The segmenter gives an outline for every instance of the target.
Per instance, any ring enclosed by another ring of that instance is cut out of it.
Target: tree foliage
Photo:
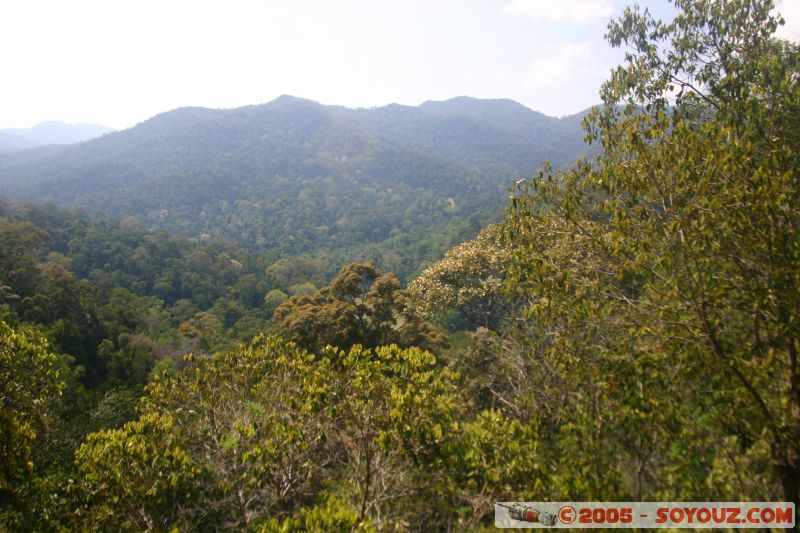
[[[393,344],[434,349],[445,345],[447,339],[431,325],[422,321],[407,311],[407,294],[393,273],[382,273],[370,263],[355,263],[344,267],[328,286],[310,295],[298,294],[284,301],[275,309],[274,320],[276,326],[290,338],[309,350],[320,350],[328,344],[345,348],[358,344],[368,348]]]
[[[325,255],[337,268],[354,261],[369,261],[396,273],[405,283],[426,262],[436,261],[447,248],[473,235],[452,231],[467,224],[473,232],[502,209],[507,186],[520,175],[530,175],[545,158],[564,164],[586,150],[578,120],[548,117],[508,100],[458,98],[444,102],[429,102],[417,108],[393,105],[377,109],[348,109],[285,96],[270,103],[227,110],[185,108],[163,113],[130,129],[57,151],[35,150],[19,156],[0,156],[0,189],[16,198],[75,206],[110,220],[123,214],[137,217],[144,227],[231,239],[250,251],[280,250],[288,254]],[[310,280],[320,287],[326,280]]]
[[[798,48],[770,37],[780,21],[770,13],[771,3],[736,0],[676,0],[679,13],[673,22],[660,22],[635,6],[608,27],[611,45],[627,47],[626,59],[601,90],[605,105],[587,118],[588,134],[604,148],[596,161],[582,161],[561,173],[546,168],[512,200],[507,235],[514,248],[511,274],[516,292],[531,301],[526,317],[539,327],[538,358],[558,375],[571,409],[559,409],[558,432],[582,450],[577,459],[593,472],[587,480],[603,475],[607,487],[595,493],[586,485],[570,485],[571,496],[691,499],[703,496],[775,499],[775,482],[781,483],[785,500],[797,501],[800,478],[800,375],[796,357],[800,344],[796,306],[800,298],[800,221],[796,130],[790,125],[800,109]],[[774,467],[771,482],[759,485],[746,476],[737,481],[725,473],[741,468],[755,472],[768,458]]]
[[[141,406],[139,418],[118,429],[91,434],[76,456],[80,481],[77,489],[84,502],[78,517],[82,526],[103,530],[111,528],[166,529],[173,527],[212,528],[279,527],[328,520],[312,508],[335,505],[342,524],[410,527],[436,515],[434,508],[418,505],[424,494],[434,490],[441,477],[436,467],[443,456],[436,451],[447,446],[457,408],[452,374],[435,369],[435,358],[417,349],[379,348],[375,352],[356,347],[347,352],[329,348],[316,357],[275,338],[261,338],[239,350],[193,361],[191,367],[173,377],[163,376],[151,384]]]
[[[34,480],[37,457],[46,446],[48,427],[53,421],[63,384],[58,357],[51,353],[45,340],[34,332],[14,329],[0,319],[0,441],[3,451],[0,463],[0,505],[0,519],[6,518],[5,513],[24,506],[24,486]]]
[[[446,252],[442,260],[427,268],[408,287],[415,312],[428,319],[440,316],[447,311],[454,311],[464,316],[465,327],[474,328],[479,326],[497,328],[501,320],[511,309],[505,294],[504,287],[505,276],[511,257],[509,249],[501,242],[501,225],[487,225],[475,239],[459,244]]]
[[[512,195],[505,225],[488,227],[432,265],[406,291],[397,277],[366,262],[375,255],[412,273],[449,240],[474,235],[480,217],[458,218],[462,198],[446,189],[448,197],[408,195],[441,167],[408,155],[420,148],[371,152],[367,162],[356,157],[364,132],[321,122],[329,113],[308,105],[296,124],[287,112],[267,135],[287,134],[265,168],[281,168],[266,190],[227,180],[223,155],[171,191],[175,198],[202,179],[244,187],[248,200],[219,199],[203,221],[242,231],[245,246],[203,234],[191,238],[150,230],[133,216],[106,223],[53,207],[0,203],[0,513],[0,530],[236,530],[271,531],[477,530],[490,524],[496,500],[800,501],[800,323],[800,196],[797,174],[800,62],[798,46],[771,38],[778,23],[769,2],[749,0],[675,0],[678,16],[664,23],[635,6],[609,25],[608,41],[627,50],[625,62],[602,88],[604,104],[587,116],[587,133],[603,153],[556,172],[549,165]],[[505,120],[515,114],[513,105],[495,101],[490,114],[465,99],[421,106],[442,129]],[[407,122],[402,108],[388,108],[382,118],[352,110],[341,111],[389,139],[433,143],[438,129]],[[144,130],[171,131],[173,118],[211,143],[215,113],[194,109],[149,122]],[[382,168],[409,163],[384,177],[402,182],[400,196],[359,173],[379,161]],[[459,152],[472,142],[490,142],[492,128],[476,128],[484,136],[442,147],[442,152],[480,165],[481,155]],[[424,348],[442,351],[444,336],[423,318],[470,330],[451,335],[454,347],[440,360]],[[314,257],[285,256],[271,245],[294,250],[323,241],[332,247]],[[259,219],[261,197],[270,198],[278,219]],[[148,165],[160,166],[173,150],[158,144]],[[340,236],[370,246],[332,251]],[[280,219],[278,245],[259,231]],[[327,173],[333,167],[349,169],[343,187]],[[355,209],[356,185],[375,209]],[[442,222],[441,230],[423,237],[414,228]],[[526,120],[514,127],[521,136],[537,125]],[[397,207],[379,226],[374,212]],[[329,281],[342,256],[352,262]],[[180,214],[166,224],[193,227]],[[419,211],[430,216],[418,226],[411,221]],[[302,156],[308,145],[320,148],[313,158]],[[475,183],[471,175],[462,185],[465,196]],[[312,180],[279,177],[291,171]],[[151,221],[174,216],[156,211]],[[275,186],[283,195],[260,194]],[[256,335],[265,330],[288,338]]]

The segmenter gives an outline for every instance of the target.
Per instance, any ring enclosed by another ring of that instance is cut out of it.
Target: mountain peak
[[[465,117],[496,124],[510,124],[522,121],[538,121],[552,119],[544,114],[534,111],[511,99],[482,99],[466,96],[459,96],[443,101],[427,101],[420,105],[420,109],[432,114],[449,117]]]
[[[495,108],[512,109],[518,111],[523,111],[532,112],[532,110],[516,101],[507,98],[491,99],[482,99],[464,95],[439,101],[429,100],[421,104],[419,107],[424,109],[447,108],[455,109],[480,108]]]
[[[315,101],[286,94],[283,94],[264,105],[272,107],[279,107],[283,108],[288,107],[296,107],[300,106],[311,107],[320,107],[323,105]]]

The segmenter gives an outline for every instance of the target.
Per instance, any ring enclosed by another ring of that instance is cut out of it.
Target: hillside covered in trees
[[[146,227],[233,239],[250,250],[278,250],[293,254],[315,254],[341,266],[354,258],[367,259],[406,278],[452,245],[467,238],[502,209],[510,185],[520,177],[532,174],[546,158],[561,166],[587,150],[578,117],[557,119],[537,113],[509,100],[481,100],[464,97],[412,107],[396,105],[373,109],[348,109],[285,96],[270,103],[229,110],[183,108],[158,115],[130,129],[75,146],[30,150],[0,157],[0,191],[11,198],[77,207],[108,219],[124,215],[137,216]]]
[[[173,233],[137,217],[99,218],[60,207],[4,202],[0,207],[0,520],[3,529],[47,531],[480,531],[492,526],[497,501],[786,501],[800,504],[800,183],[798,176],[800,97],[800,46],[773,37],[781,21],[766,0],[676,0],[676,19],[663,22],[634,6],[609,24],[607,40],[628,54],[601,89],[604,105],[589,112],[583,124],[597,152],[558,169],[546,163],[533,177],[514,184],[504,217],[448,250],[407,284],[386,269],[359,260],[343,266],[293,254],[290,248],[251,245],[223,234]],[[428,115],[508,124],[507,102],[484,115],[468,99],[420,106]],[[410,138],[402,126],[370,125],[374,112],[417,113],[402,107],[360,112],[305,104],[332,117],[341,112],[381,137]],[[22,152],[15,161],[34,173],[57,160]],[[221,111],[183,110],[202,122]],[[59,157],[94,149],[91,143]]]

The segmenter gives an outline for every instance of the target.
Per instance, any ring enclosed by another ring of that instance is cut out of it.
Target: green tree
[[[194,481],[201,473],[201,468],[194,464],[176,436],[174,419],[168,415],[146,414],[137,420],[126,423],[122,429],[106,430],[90,435],[75,455],[80,479],[78,500],[81,506],[76,510],[76,517],[86,530],[104,530],[115,528],[126,530],[136,529],[141,530],[166,529],[173,526],[187,527],[195,517],[183,510],[196,498]]]
[[[274,313],[274,310],[289,297],[286,293],[278,289],[273,289],[264,296],[264,303],[269,313]]]
[[[248,346],[209,358],[189,359],[190,367],[173,375],[161,374],[153,379],[140,406],[140,417],[118,429],[91,434],[76,455],[78,523],[88,529],[196,527],[202,529],[262,527],[294,527],[340,523],[367,528],[423,527],[432,520],[447,521],[449,511],[428,504],[433,495],[447,488],[444,464],[454,433],[458,405],[453,373],[438,369],[434,356],[418,349],[382,348],[372,351],[356,347],[346,352],[330,348],[315,356],[276,338],[258,338]],[[326,523],[321,509],[336,510]]]
[[[285,287],[292,285],[308,282],[314,283],[320,286],[325,280],[326,266],[322,261],[310,258],[298,256],[291,256],[280,259],[271,265],[266,270],[266,274],[275,278]]]
[[[776,498],[775,480],[782,486],[784,499],[797,502],[800,482],[800,322],[795,311],[800,297],[800,189],[797,174],[798,135],[792,124],[800,114],[800,56],[795,45],[771,38],[780,20],[771,14],[771,2],[742,0],[674,0],[679,13],[672,22],[661,22],[634,6],[609,25],[608,40],[614,46],[627,46],[626,63],[616,69],[601,91],[605,106],[593,110],[586,123],[590,139],[601,142],[603,153],[593,162],[582,161],[560,173],[546,168],[511,201],[507,234],[513,248],[512,283],[519,297],[528,298],[527,317],[538,326],[537,368],[555,373],[551,383],[564,391],[570,410],[556,409],[556,432],[562,449],[575,452],[573,463],[557,481],[568,494],[646,498]],[[739,468],[759,479],[764,456],[762,439],[768,443],[773,483],[753,484],[743,475],[737,481],[726,473]],[[598,493],[586,485],[602,475],[607,488]]]
[[[0,461],[0,517],[7,512],[24,507],[23,494],[25,483],[30,482],[35,473],[37,451],[41,453],[46,447],[47,428],[52,419],[59,401],[63,384],[58,357],[50,352],[46,341],[36,333],[24,330],[15,330],[0,319],[0,441],[3,451]]]
[[[22,288],[30,288],[23,285],[31,274],[31,270],[40,257],[39,247],[47,241],[47,233],[29,222],[0,219],[0,272],[0,283],[11,286],[17,293]]]
[[[76,456],[81,478],[80,492],[85,503],[82,519],[102,529],[118,526],[160,528],[192,523],[196,526],[243,527],[275,511],[313,484],[311,454],[320,447],[322,432],[316,430],[315,415],[319,409],[313,396],[304,387],[313,388],[315,382],[296,379],[307,367],[308,357],[295,349],[273,340],[264,340],[240,351],[197,360],[184,372],[155,376],[148,389],[139,419],[124,425],[122,429],[100,432],[89,437]]]
[[[446,344],[445,337],[433,327],[407,312],[407,295],[394,275],[390,273],[382,273],[369,263],[355,263],[344,267],[330,285],[311,295],[300,294],[291,297],[278,306],[274,314],[274,322],[281,331],[307,349],[317,351],[328,345],[347,348],[356,344],[369,347],[397,344],[401,346],[418,346],[428,349],[438,349]]]

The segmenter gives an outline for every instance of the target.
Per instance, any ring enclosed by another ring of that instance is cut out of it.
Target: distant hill
[[[0,130],[0,153],[17,151],[22,150],[36,146],[36,144],[26,139],[2,130]]]
[[[136,215],[154,227],[234,239],[253,249],[278,248],[289,253],[363,256],[396,270],[414,270],[420,257],[432,256],[478,227],[505,205],[509,185],[522,176],[531,176],[546,158],[561,166],[587,151],[579,121],[548,117],[509,100],[481,100],[465,97],[413,107],[393,105],[372,109],[347,109],[283,95],[270,103],[227,110],[184,108],[160,114],[132,128],[72,146],[36,148],[0,157],[0,194],[16,199],[76,206],[105,217]],[[397,265],[408,257],[413,255],[412,263]]]
[[[37,146],[57,144],[73,144],[95,138],[107,133],[115,131],[105,126],[85,123],[68,124],[63,122],[50,121],[41,123],[31,128],[0,129],[0,152],[7,152],[21,150]]]

